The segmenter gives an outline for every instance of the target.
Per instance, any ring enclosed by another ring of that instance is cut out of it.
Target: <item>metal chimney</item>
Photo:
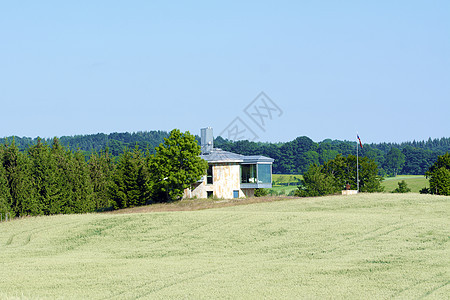
[[[201,153],[203,154],[207,154],[212,152],[213,148],[213,129],[210,127],[206,127],[208,128],[202,128],[201,131]]]

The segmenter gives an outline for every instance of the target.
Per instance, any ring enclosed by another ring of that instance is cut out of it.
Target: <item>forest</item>
[[[288,142],[273,143],[265,142],[235,141],[226,140],[221,137],[215,138],[214,146],[224,150],[245,155],[264,155],[274,159],[273,174],[304,174],[311,164],[323,164],[339,154],[346,156],[350,154],[356,155],[356,142],[327,139],[317,143],[304,135]],[[381,176],[394,176],[398,174],[411,175],[423,175],[436,160],[438,156],[450,152],[450,138],[430,139],[426,141],[418,141],[394,143],[363,144],[363,148],[359,150],[359,155],[374,160],[378,167]],[[88,158],[92,153],[104,151],[107,147],[112,159],[117,159],[125,148],[132,149],[137,145],[140,149],[153,154],[156,147],[170,134],[165,131],[142,131],[131,133],[119,133],[66,136],[59,138],[60,143],[72,151],[82,151]],[[21,151],[25,151],[31,146],[37,144],[38,138],[14,137],[7,137],[10,142],[13,138],[17,146]],[[42,139],[44,143],[51,145],[53,139]],[[197,143],[201,139],[196,136]]]
[[[207,162],[200,158],[200,148],[195,136],[173,129],[158,147],[154,147],[152,155],[149,150],[141,149],[137,143],[133,148],[125,147],[119,157],[113,157],[107,148],[98,152],[92,151],[89,157],[79,149],[74,151],[63,145],[57,137],[50,143],[37,138],[36,144],[28,145],[26,151],[20,151],[15,139],[0,145],[0,214],[4,216],[9,213],[11,218],[17,216],[81,213],[111,209],[117,209],[137,206],[160,202],[167,202],[180,199],[184,190],[203,176],[207,168]]]

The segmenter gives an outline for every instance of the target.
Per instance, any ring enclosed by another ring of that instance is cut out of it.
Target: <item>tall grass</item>
[[[255,298],[291,299],[296,298],[371,298],[376,299],[399,298],[425,298],[446,299],[450,293],[449,276],[450,197],[413,194],[362,194],[354,196],[336,196],[290,200],[197,211],[167,212],[140,214],[93,214],[26,218],[0,224],[0,298],[130,299],[141,298],[161,299],[166,298]]]

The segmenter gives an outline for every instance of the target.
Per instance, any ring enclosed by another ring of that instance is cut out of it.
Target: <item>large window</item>
[[[241,167],[241,183],[248,184],[258,184],[262,183],[266,184],[270,184],[272,179],[271,176],[271,164],[242,164]]]
[[[257,171],[256,164],[244,164],[246,165],[241,165],[241,183],[257,183]]]
[[[258,180],[258,183],[271,183],[271,165],[269,164],[258,164],[258,172],[257,176]]]

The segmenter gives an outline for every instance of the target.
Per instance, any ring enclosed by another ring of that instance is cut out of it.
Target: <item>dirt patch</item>
[[[218,200],[204,199],[188,199],[167,203],[158,203],[145,206],[136,207],[104,212],[110,214],[122,214],[139,213],[160,212],[183,211],[191,211],[208,209],[252,204],[279,201],[291,199],[297,199],[297,197],[287,196],[267,196],[265,197],[254,197],[242,199],[222,199]]]

